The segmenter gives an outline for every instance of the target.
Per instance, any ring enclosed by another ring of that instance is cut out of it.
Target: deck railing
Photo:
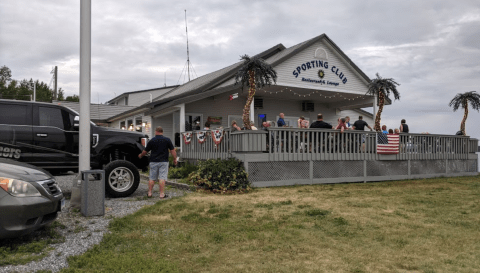
[[[270,128],[266,131],[249,131],[231,132],[231,128],[226,128],[223,132],[223,139],[217,146],[212,139],[212,134],[210,130],[206,131],[206,141],[202,144],[198,142],[196,132],[192,132],[192,140],[190,144],[182,144],[182,157],[189,159],[227,158],[232,156],[232,153],[268,153],[268,161],[294,161],[317,160],[374,160],[385,159],[385,156],[376,153],[378,133],[374,132],[346,130],[342,134],[339,130],[319,129],[275,128]],[[469,155],[476,152],[478,148],[478,140],[465,136],[422,134],[400,134],[399,154],[387,156],[388,160],[424,160],[447,159],[468,159]]]
[[[377,150],[378,132],[372,132],[347,130],[342,133],[338,130],[322,129],[271,128],[269,140],[268,151],[270,160],[275,161],[331,160],[377,160],[385,156],[377,154]],[[393,160],[410,160],[447,159],[468,159],[468,153],[474,153],[478,143],[478,139],[471,139],[467,136],[459,136],[424,134],[400,134],[399,154],[389,156]]]
[[[224,159],[231,157],[231,141],[230,136],[231,131],[230,128],[226,128],[223,132],[223,138],[219,144],[215,144],[212,138],[212,130],[205,130],[205,140],[203,143],[199,143],[197,136],[197,131],[190,131],[186,133],[192,133],[191,140],[190,144],[185,144],[183,139],[183,135],[181,135],[182,147],[181,157],[189,159],[198,159],[202,160],[219,158]]]

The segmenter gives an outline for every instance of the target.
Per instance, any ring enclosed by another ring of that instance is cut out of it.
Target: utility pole
[[[58,71],[57,66],[55,66],[54,73],[55,80],[54,85],[54,98],[56,101],[58,96],[57,91],[57,85]]]
[[[33,89],[33,101],[36,101],[36,82],[32,83],[34,84]]]
[[[81,199],[87,197],[82,197],[81,190],[82,172],[90,170],[90,155],[91,143],[90,118],[91,84],[91,0],[80,0],[80,73],[79,82],[80,92],[79,130],[79,160],[79,165],[78,174],[73,183],[70,206],[76,208],[81,208]]]

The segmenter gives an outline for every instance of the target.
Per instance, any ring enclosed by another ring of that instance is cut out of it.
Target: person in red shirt
[[[343,134],[344,130],[348,130],[346,123],[346,119],[345,118],[341,118],[340,117],[339,122],[335,129],[340,130],[341,130],[341,134],[342,132]]]

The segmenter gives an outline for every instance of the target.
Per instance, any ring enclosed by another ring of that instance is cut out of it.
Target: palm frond
[[[470,92],[460,93],[456,94],[454,98],[450,101],[449,106],[453,107],[453,111],[456,111],[461,108],[465,108],[465,104],[467,107],[469,102],[473,109],[479,111],[480,109],[480,94],[479,94],[475,91],[468,91]]]
[[[400,98],[400,94],[397,89],[397,86],[400,86],[400,84],[396,82],[393,78],[383,78],[378,74],[380,73],[376,73],[377,78],[374,79],[369,83],[367,92],[365,93],[368,95],[377,95],[377,97],[381,91],[384,94],[386,98],[389,98],[391,93],[393,95],[395,100],[399,100]]]
[[[245,87],[249,87],[249,71],[253,71],[255,74],[255,85],[259,88],[276,83],[277,75],[276,71],[272,67],[271,65],[267,63],[262,59],[258,57],[250,57],[247,55],[243,55],[240,60],[243,60],[243,64],[239,69],[235,76],[235,85],[240,84],[242,88]]]

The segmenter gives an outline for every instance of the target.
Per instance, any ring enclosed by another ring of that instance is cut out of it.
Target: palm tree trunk
[[[379,91],[379,108],[376,114],[375,121],[375,131],[381,131],[380,123],[381,117],[381,112],[382,114],[385,98],[385,94],[384,96],[383,92]]]
[[[246,104],[243,111],[243,119],[244,127],[249,130],[251,130],[250,121],[250,109],[252,101],[256,91],[255,84],[255,74],[253,70],[251,70],[247,73],[249,73],[249,91],[247,99]]]
[[[465,128],[466,122],[468,115],[468,102],[465,102],[464,108],[465,112],[464,110],[464,115],[463,119],[461,123],[461,127],[460,130],[462,131],[463,135],[466,135],[466,130]]]

